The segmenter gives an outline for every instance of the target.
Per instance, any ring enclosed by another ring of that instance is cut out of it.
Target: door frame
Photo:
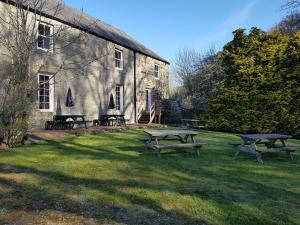
[[[146,89],[146,112],[150,112],[151,111],[152,101],[152,89]]]

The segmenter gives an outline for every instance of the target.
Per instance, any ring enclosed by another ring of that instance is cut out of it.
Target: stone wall
[[[47,53],[37,50],[36,55],[32,57],[32,65],[31,72],[36,74],[38,81],[38,74],[53,75],[54,92],[53,95],[53,110],[48,112],[40,112],[37,102],[33,109],[30,118],[32,127],[43,127],[46,120],[51,120],[54,114],[69,114],[69,109],[65,105],[68,88],[71,88],[75,105],[71,110],[71,114],[85,114],[87,120],[92,120],[97,119],[99,115],[107,113],[109,100],[109,96],[113,94],[115,100],[115,91],[116,85],[124,85],[124,112],[125,116],[131,123],[135,123],[134,82],[134,52],[128,49],[97,37],[89,34],[82,34],[79,30],[69,27],[57,21],[51,20],[47,18],[41,18],[42,21],[53,25],[54,30],[66,28],[66,31],[61,35],[56,37],[54,41],[54,50],[52,54]],[[136,56],[136,62],[137,106],[145,105],[145,90],[148,88],[158,90],[163,98],[168,98],[168,82],[169,72],[168,64],[159,61],[147,56],[137,53]],[[123,58],[124,66],[123,70],[116,69],[114,64],[115,48],[123,51]],[[158,79],[154,77],[154,64],[159,64],[161,68],[161,77]],[[0,10],[3,14],[7,6],[4,2],[0,2]],[[73,43],[64,48],[67,43]],[[67,66],[72,64],[72,69]]]

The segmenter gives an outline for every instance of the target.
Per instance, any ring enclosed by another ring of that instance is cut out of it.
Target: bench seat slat
[[[202,147],[203,145],[207,145],[207,143],[186,143],[182,144],[165,144],[153,145],[153,147],[157,149],[170,148],[185,148],[198,147]]]

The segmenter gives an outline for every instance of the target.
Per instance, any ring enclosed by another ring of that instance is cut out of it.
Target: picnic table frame
[[[117,126],[126,125],[126,123],[125,116],[122,114],[108,114],[106,115],[101,115],[99,120],[95,120],[93,121],[93,125],[98,126],[102,126],[100,125],[107,126],[114,126],[119,125]]]
[[[188,128],[193,128],[198,129],[205,128],[205,126],[201,125],[200,124],[200,120],[192,119],[181,119],[182,123],[182,126]]]
[[[46,129],[74,129],[75,124],[79,125],[84,124],[85,128],[88,129],[87,124],[85,119],[85,115],[56,115],[54,116],[53,117],[53,121],[46,121],[45,128]]]
[[[239,156],[240,152],[244,152],[256,155],[256,158],[259,163],[263,163],[262,157],[263,153],[267,153],[286,152],[286,154],[291,158],[289,159],[293,159],[293,155],[291,153],[297,150],[298,150],[298,148],[290,146],[287,145],[287,140],[292,138],[292,136],[279,134],[238,134],[237,136],[241,138],[244,141],[241,143],[231,143],[236,146],[237,151],[235,155],[235,156]],[[276,145],[276,144],[279,140],[280,142],[280,146]],[[266,147],[261,147],[263,145]]]
[[[157,155],[160,159],[161,155],[160,153],[162,148],[189,148],[193,147],[195,150],[196,155],[199,157],[200,155],[200,150],[202,146],[202,145],[206,145],[206,143],[197,143],[195,140],[195,136],[199,135],[199,132],[187,130],[145,130],[144,133],[148,134],[148,139],[145,140],[145,145],[149,148],[156,150]],[[160,144],[160,141],[178,141],[181,143],[179,144]]]

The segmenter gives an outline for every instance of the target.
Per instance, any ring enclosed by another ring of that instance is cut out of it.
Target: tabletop
[[[198,135],[199,133],[199,132],[188,130],[145,130],[144,132],[149,135],[153,136],[154,137],[168,136],[172,136],[189,135]]]
[[[183,121],[188,121],[191,122],[189,121],[194,122],[200,122],[200,120],[192,119],[180,119]]]
[[[289,135],[275,134],[238,134],[237,136],[241,137],[242,138],[255,140],[260,139],[276,140],[279,139],[289,139],[293,137]]]

